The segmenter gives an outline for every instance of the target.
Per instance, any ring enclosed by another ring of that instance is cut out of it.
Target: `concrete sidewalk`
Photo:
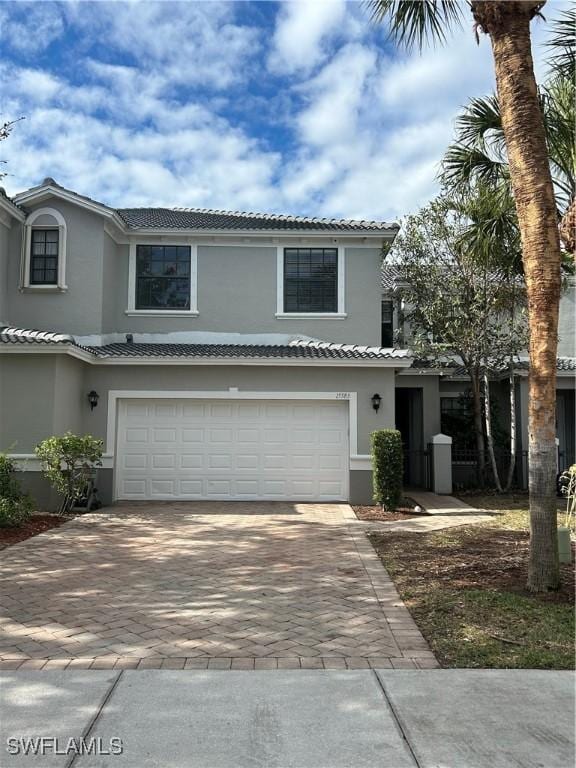
[[[147,670],[91,671],[4,671],[0,677],[0,765],[4,768],[36,766],[87,768],[258,768],[568,768],[574,765],[574,675],[570,672],[539,671],[431,670],[422,671],[386,670],[237,672]],[[19,747],[18,737],[57,737],[59,750],[64,752],[71,738],[90,740],[106,752],[115,738],[122,740],[122,754],[72,756],[48,754],[31,757],[8,753]]]

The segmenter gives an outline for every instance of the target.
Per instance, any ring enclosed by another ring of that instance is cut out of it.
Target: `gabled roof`
[[[140,229],[160,229],[227,230],[289,231],[350,232],[377,232],[398,231],[398,224],[376,221],[317,218],[272,214],[192,208],[119,208],[117,212],[129,228]]]
[[[380,234],[395,235],[399,228],[398,224],[379,221],[367,220],[335,219],[237,211],[174,207],[114,208],[62,186],[48,176],[42,183],[16,195],[10,204],[19,207],[52,194],[106,216],[114,218],[119,226],[127,231],[186,230],[210,232],[288,232]]]
[[[0,208],[15,218],[20,220],[24,220],[25,214],[21,209],[12,199],[8,197],[4,188],[0,186]]]

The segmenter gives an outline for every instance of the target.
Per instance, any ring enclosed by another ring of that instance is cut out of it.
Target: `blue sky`
[[[165,205],[393,220],[413,211],[435,194],[438,163],[452,136],[454,119],[469,97],[491,92],[494,87],[490,46],[486,37],[476,46],[471,23],[453,36],[448,46],[408,55],[386,41],[386,29],[372,26],[362,5],[339,0],[275,2],[4,2],[0,3],[0,118],[26,117],[0,147],[9,175],[2,181],[11,195],[52,175],[62,185],[116,206]],[[546,23],[538,21],[532,25],[537,73],[542,78]],[[554,1],[545,7],[548,20],[556,15],[563,5]]]

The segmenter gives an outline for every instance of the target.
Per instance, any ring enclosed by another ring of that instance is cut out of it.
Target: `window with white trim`
[[[197,245],[180,241],[175,243],[130,243],[129,255],[128,293],[126,314],[131,315],[170,316],[198,316],[197,303]]]
[[[315,317],[319,318],[344,317],[344,249],[336,246],[296,246],[278,248],[278,306],[277,317]]]
[[[65,219],[58,210],[50,208],[41,208],[36,210],[29,215],[24,225],[24,231],[21,274],[21,288],[25,290],[53,290],[66,291],[65,277],[67,229]]]
[[[190,310],[190,246],[176,245],[138,245],[136,253],[136,289],[135,310],[168,310],[173,309]]]
[[[284,248],[284,312],[338,312],[337,298],[338,276],[338,252],[336,248]]]

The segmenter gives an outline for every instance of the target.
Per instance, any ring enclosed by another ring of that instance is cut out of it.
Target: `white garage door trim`
[[[355,392],[249,392],[241,392],[237,390],[230,390],[217,392],[211,391],[185,391],[115,390],[108,393],[107,452],[114,455],[116,451],[119,411],[119,401],[139,399],[154,400],[164,399],[179,400],[247,400],[270,401],[278,400],[339,401],[348,403],[349,434],[348,441],[350,459],[357,455],[357,396]],[[115,460],[114,482],[115,498],[119,498],[118,489],[119,474]],[[345,486],[348,490],[348,476],[345,476]],[[345,467],[344,472],[348,475],[349,467]]]

